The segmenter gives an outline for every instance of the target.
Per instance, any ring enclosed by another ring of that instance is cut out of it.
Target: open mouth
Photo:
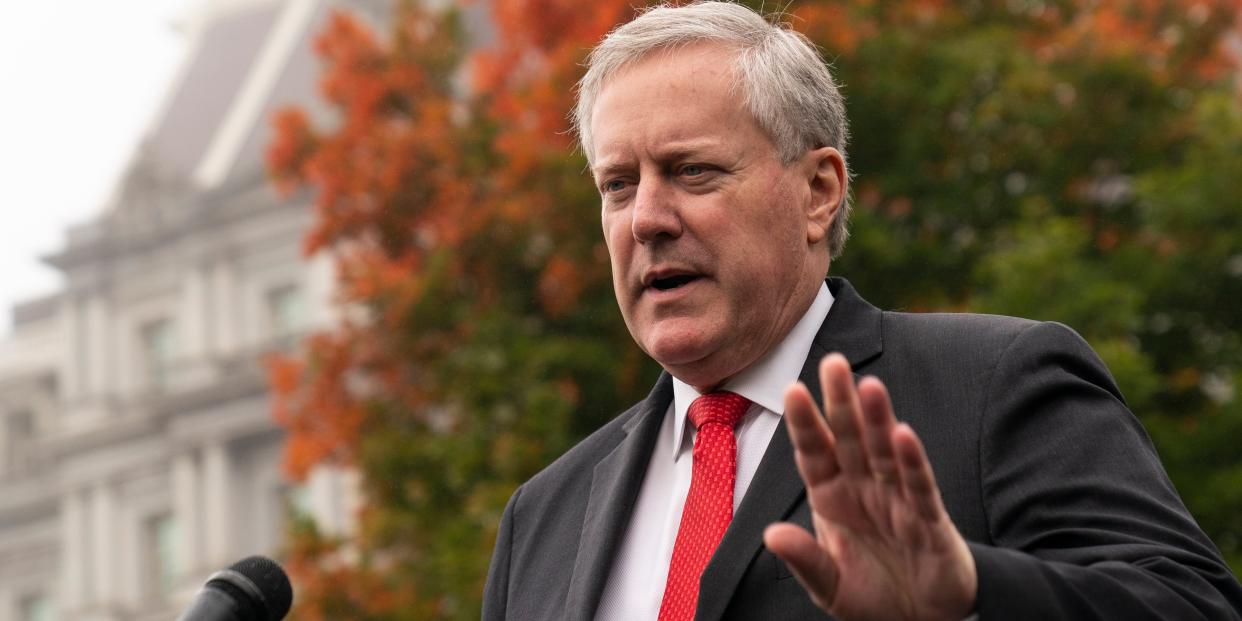
[[[662,291],[666,291],[679,288],[699,278],[697,275],[685,274],[662,278],[658,278],[652,281],[651,286],[656,289]]]

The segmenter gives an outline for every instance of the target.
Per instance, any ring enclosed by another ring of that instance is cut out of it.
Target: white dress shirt
[[[700,394],[693,387],[673,378],[674,398],[665,417],[629,524],[610,571],[596,616],[600,621],[627,621],[657,619],[684,504],[691,483],[693,442],[697,430],[687,419],[688,407]],[[820,290],[808,310],[780,344],[763,358],[724,384],[720,389],[740,394],[753,402],[735,430],[737,442],[736,478],[733,501],[735,512],[741,502],[783,414],[784,392],[790,384],[798,379],[814,338],[831,308],[833,298],[826,285],[821,284]]]

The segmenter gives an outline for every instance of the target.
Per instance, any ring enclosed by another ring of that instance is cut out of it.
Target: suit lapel
[[[646,399],[635,406],[637,411],[623,427],[625,436],[609,454],[599,461],[594,469],[590,494],[578,545],[578,550],[566,600],[567,619],[590,619],[594,617],[617,548],[625,533],[672,394],[671,378],[664,372]]]
[[[780,425],[775,432],[734,518],[702,576],[696,621],[715,621],[722,616],[740,580],[762,547],[762,532],[769,524],[784,519],[806,493],[794,462],[792,445],[785,425]],[[835,351],[844,354],[855,369],[882,353],[881,312],[861,298],[845,279],[831,278],[827,283],[836,300],[813,342],[799,378],[808,388],[817,403],[822,402],[818,376],[818,365],[823,356]]]

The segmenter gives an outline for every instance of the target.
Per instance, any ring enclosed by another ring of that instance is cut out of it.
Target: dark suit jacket
[[[948,511],[975,556],[979,582],[977,609],[981,619],[1231,619],[1242,611],[1242,588],[1183,506],[1142,427],[1126,407],[1107,370],[1084,341],[1063,325],[996,316],[880,312],[857,295],[847,281],[828,280],[836,300],[813,344],[800,378],[818,399],[817,361],[834,350],[847,356],[856,373],[878,376],[888,386],[898,417],[911,425],[924,442]],[[663,374],[648,397],[577,445],[515,492],[505,511],[485,589],[484,620],[592,619],[637,497],[658,430],[672,396],[670,377]],[[784,425],[779,427],[732,522],[702,578],[696,620],[824,619],[781,561],[762,547],[761,532],[772,521],[792,521],[810,527],[809,509]]]

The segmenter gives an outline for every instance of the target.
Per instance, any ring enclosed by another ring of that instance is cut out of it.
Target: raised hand
[[[935,479],[920,440],[909,426],[896,422],[887,391],[876,377],[862,378],[856,391],[848,362],[840,354],[831,354],[822,360],[819,368],[828,425],[806,387],[799,383],[787,390],[785,418],[794,447],[797,466],[806,486],[813,519],[814,535],[795,525],[782,522],[769,526],[764,535],[765,545],[786,563],[817,605],[843,621],[889,619],[961,621],[973,612],[977,583],[973,557],[945,511]]]

